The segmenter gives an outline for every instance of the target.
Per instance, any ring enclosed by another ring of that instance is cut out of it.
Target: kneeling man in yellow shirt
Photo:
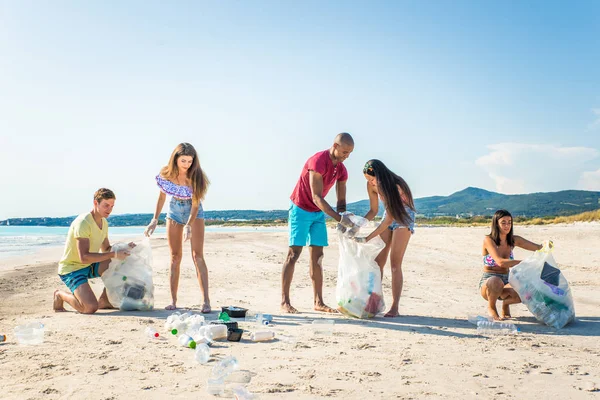
[[[95,192],[92,211],[88,213],[79,215],[70,225],[63,255],[58,266],[58,275],[72,293],[59,290],[54,291],[54,298],[53,307],[55,311],[65,311],[63,305],[65,301],[80,313],[89,314],[95,313],[99,309],[115,308],[109,303],[105,288],[98,300],[89,284],[88,279],[100,277],[107,269],[112,258],[124,259],[130,255],[128,250],[112,251],[108,238],[108,223],[106,218],[111,214],[116,198],[114,193],[110,189],[101,188]],[[136,245],[130,242],[130,248]]]

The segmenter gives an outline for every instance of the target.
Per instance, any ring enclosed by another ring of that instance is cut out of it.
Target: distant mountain
[[[446,216],[471,216],[480,215],[487,216],[491,215],[498,209],[504,208],[508,210],[515,216],[535,217],[569,215],[600,209],[600,192],[571,190],[546,193],[537,193],[514,195],[506,195],[471,187],[465,189],[447,196],[435,196],[416,199],[415,204],[418,214],[425,217]],[[211,220],[221,220],[225,221],[238,220],[286,220],[288,215],[287,210],[272,210],[268,211],[254,210],[226,210],[224,211],[205,211],[205,218]],[[69,226],[75,216],[61,218],[15,218],[8,220],[0,221],[0,225],[7,225],[7,221],[12,225]],[[151,214],[123,214],[109,217],[110,226],[144,226],[151,220]],[[347,210],[359,215],[365,215],[369,209],[369,200],[363,200],[348,204]],[[383,208],[380,204],[379,215],[383,214]],[[161,220],[165,220],[166,214],[161,214]]]
[[[469,187],[465,189],[447,196],[434,196],[415,199],[415,204],[418,214],[426,217],[445,216],[471,216],[478,215],[489,216],[499,209],[507,209],[515,216],[535,217],[565,215],[571,215],[600,208],[600,192],[571,190],[558,192],[509,195],[500,194],[473,187]],[[369,200],[362,200],[357,202],[348,204],[348,210],[359,215],[364,215],[369,209]],[[382,214],[380,205],[380,215]]]

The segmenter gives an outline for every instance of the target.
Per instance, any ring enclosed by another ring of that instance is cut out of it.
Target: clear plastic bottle
[[[335,321],[331,319],[319,319],[317,320],[313,320],[312,325],[314,334],[331,335],[333,334],[334,330]]]
[[[497,335],[511,334],[515,334],[519,331],[515,324],[509,323],[505,323],[494,321],[479,321],[477,324],[477,330],[478,334]]]
[[[250,400],[255,398],[255,396],[250,392],[249,392],[247,388],[241,385],[235,386],[232,390],[236,400]]]
[[[275,333],[271,331],[265,330],[263,331],[256,331],[251,333],[250,336],[250,340],[255,342],[262,341],[267,341],[271,340],[275,337]]]
[[[214,366],[212,370],[212,374],[211,378],[214,380],[221,380],[228,375],[239,368],[238,360],[233,356],[228,356],[220,361]]]
[[[469,322],[474,325],[478,325],[476,324],[480,321],[493,321],[493,318],[490,316],[483,316],[479,315],[469,314],[467,318],[468,318],[468,322]]]
[[[196,345],[196,348],[194,357],[196,361],[200,364],[205,364],[209,361],[210,357],[210,351],[209,346],[203,343],[200,343]]]
[[[224,382],[222,378],[216,379],[211,379],[213,378],[209,379],[208,378],[206,390],[208,394],[210,394],[214,396],[220,396],[224,395],[225,391],[225,386]]]
[[[181,334],[178,338],[179,343],[184,347],[187,347],[192,349],[196,348],[196,342],[189,336],[185,334]]]
[[[144,332],[147,337],[154,339],[158,339],[160,335],[159,334],[153,327],[149,326],[147,326]]]

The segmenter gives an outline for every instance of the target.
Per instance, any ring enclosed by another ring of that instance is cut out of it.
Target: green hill
[[[572,190],[546,193],[537,193],[513,195],[505,195],[477,188],[469,187],[465,189],[447,196],[435,196],[416,199],[415,204],[419,215],[429,218],[439,216],[490,216],[498,209],[503,208],[508,210],[515,216],[531,218],[535,217],[564,216],[577,214],[600,209],[600,192]],[[205,218],[213,222],[224,221],[262,221],[287,220],[288,210],[225,210],[223,211],[205,211]],[[57,218],[14,218],[0,222],[0,226],[9,224],[14,225],[63,226],[68,226],[76,216]],[[109,220],[112,226],[144,226],[151,220],[151,214],[124,214],[111,216]],[[348,204],[348,210],[358,215],[365,215],[369,209],[369,200],[363,200]],[[383,208],[380,204],[379,215],[383,214]],[[164,221],[166,215],[162,213],[160,219]]]

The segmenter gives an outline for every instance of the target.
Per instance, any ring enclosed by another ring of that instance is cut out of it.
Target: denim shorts
[[[192,200],[183,200],[177,199],[173,197],[169,203],[169,208],[167,214],[167,218],[179,224],[184,225],[186,224],[189,218],[192,205]],[[202,204],[200,204],[198,210],[197,214],[196,219],[204,219],[204,214]]]
[[[289,230],[289,246],[307,246],[305,245],[323,247],[328,245],[327,229],[325,222],[325,215],[323,211],[312,212],[304,210],[290,201],[288,224]]]
[[[407,226],[394,220],[390,226],[387,228],[392,231],[393,231],[399,228],[407,228],[410,230],[411,234],[414,234],[415,214],[416,216],[415,211],[408,207],[405,207],[406,210],[410,218],[410,222]],[[383,215],[382,220],[385,220],[387,213],[385,210]]]
[[[77,288],[83,284],[88,283],[88,280],[91,279],[100,277],[99,271],[99,267],[100,263],[96,262],[91,265],[75,271],[62,275],[58,274],[60,278],[71,291],[73,293]]]
[[[488,272],[484,272],[480,280],[479,284],[479,288],[480,290],[482,286],[487,280],[488,279],[492,277],[498,277],[503,280],[504,285],[508,284],[509,282],[508,280],[509,274],[493,273]]]

